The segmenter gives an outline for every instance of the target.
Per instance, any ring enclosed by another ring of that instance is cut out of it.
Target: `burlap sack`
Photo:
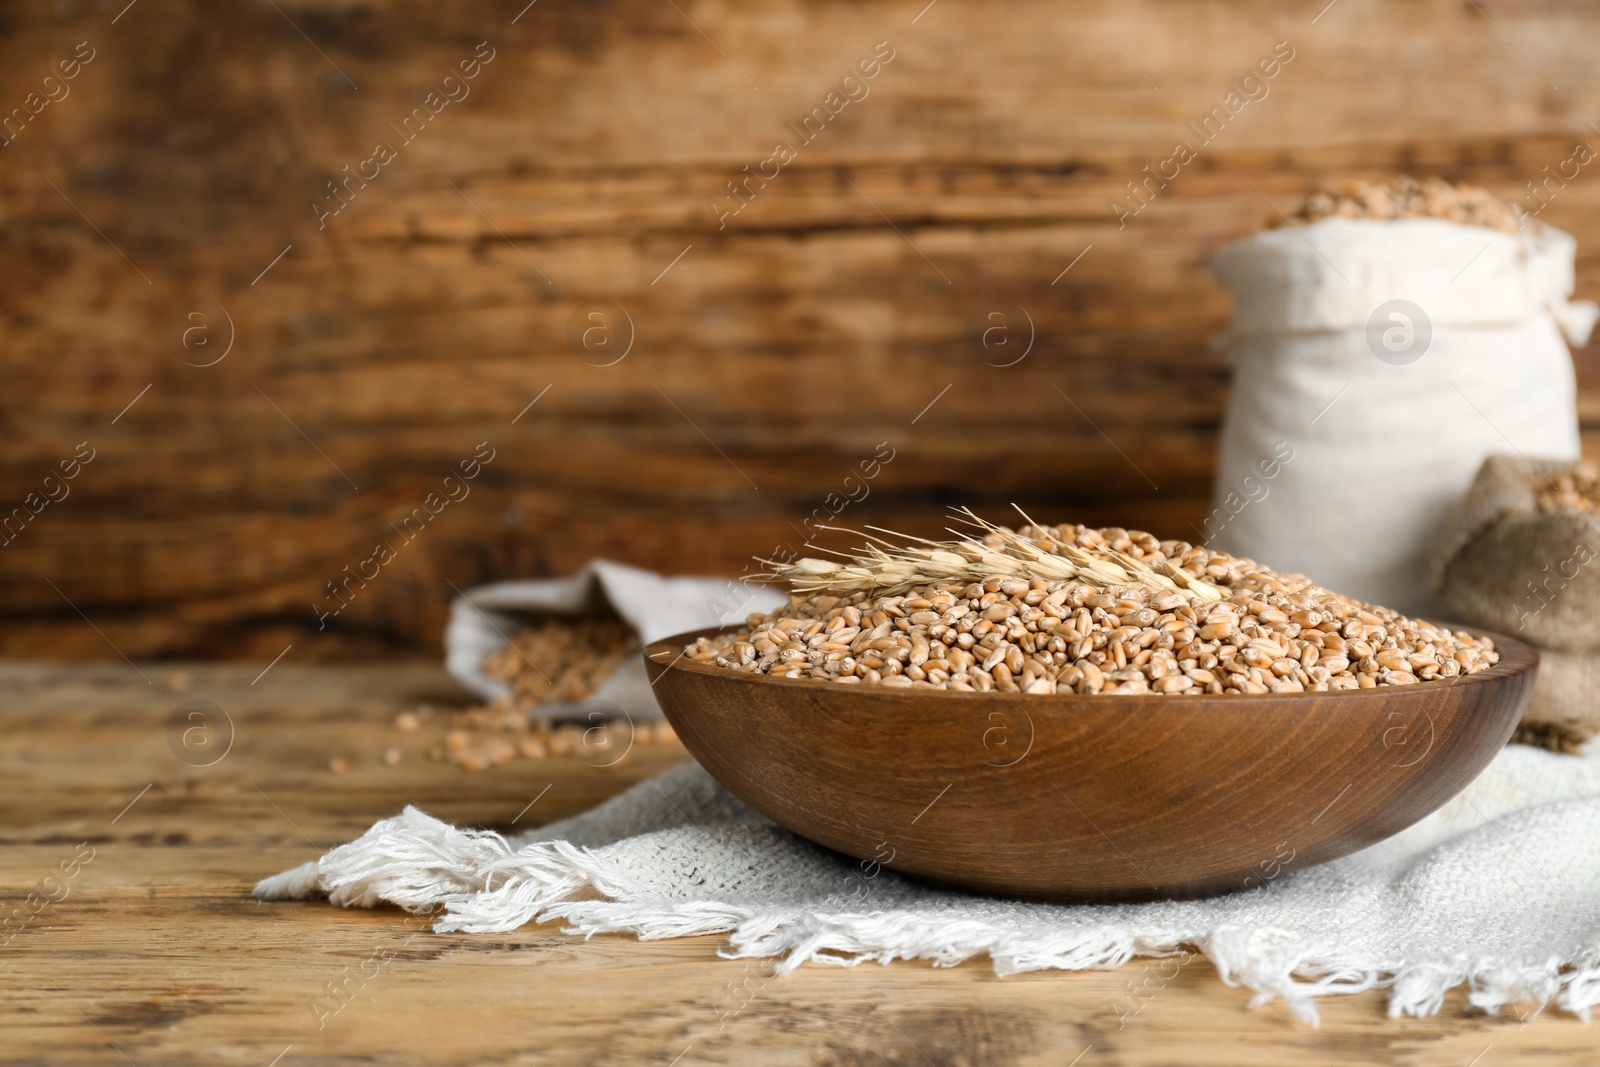
[[[1600,729],[1600,537],[1594,515],[1571,510],[1541,514],[1534,497],[1539,481],[1573,468],[1572,461],[1494,455],[1484,462],[1460,506],[1433,568],[1434,587],[1441,599],[1465,622],[1515,637],[1541,649],[1541,668],[1533,696],[1514,740],[1570,753]]]
[[[1600,530],[1593,515],[1568,509],[1545,515],[1537,507],[1534,490],[1541,480],[1575,467],[1571,461],[1493,455],[1483,463],[1458,511],[1435,565],[1434,580],[1439,597],[1469,623],[1516,637],[1540,648],[1572,652],[1600,652],[1600,565]]]
[[[1600,653],[1567,653],[1546,650],[1541,652],[1541,661],[1533,697],[1511,742],[1537,746],[1559,752],[1573,753],[1600,730]]]

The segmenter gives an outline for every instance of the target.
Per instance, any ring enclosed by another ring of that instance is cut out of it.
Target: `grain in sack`
[[[1428,581],[1428,561],[1484,457],[1510,447],[1523,453],[1575,459],[1579,452],[1574,372],[1567,344],[1584,344],[1597,316],[1593,303],[1571,301],[1575,241],[1565,233],[1535,222],[1518,231],[1509,210],[1479,190],[1403,181],[1311,198],[1298,222],[1242,240],[1215,256],[1214,271],[1235,300],[1231,330],[1217,342],[1234,367],[1233,390],[1223,426],[1214,507],[1203,529],[1206,545],[1413,615],[1440,613]]]
[[[1437,593],[1453,613],[1471,624],[1512,635],[1541,649],[1541,665],[1535,689],[1516,739],[1560,751],[1572,751],[1600,730],[1600,565],[1600,473],[1580,463],[1503,454],[1489,457],[1478,472],[1433,560],[1432,575]]]

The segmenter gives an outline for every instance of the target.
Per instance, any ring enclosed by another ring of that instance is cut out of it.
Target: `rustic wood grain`
[[[812,966],[776,979],[765,962],[720,960],[715,936],[644,943],[625,937],[571,938],[549,924],[491,936],[429,934],[397,909],[339,910],[322,903],[262,905],[247,894],[257,878],[303,861],[410,803],[462,824],[505,828],[546,784],[551,787],[517,826],[569,815],[685,757],[680,747],[641,748],[628,764],[605,771],[571,758],[519,763],[478,775],[415,758],[426,736],[392,731],[393,713],[424,701],[446,707],[454,686],[432,667],[274,668],[256,683],[252,668],[140,664],[149,684],[127,665],[75,667],[1,664],[6,744],[0,747],[0,895],[9,911],[84,843],[94,851],[66,889],[5,945],[0,1060],[8,1063],[269,1064],[422,1063],[587,1064],[870,1064],[1107,1064],[1365,1064],[1568,1063],[1592,1061],[1593,1031],[1570,1016],[1480,1015],[1454,993],[1438,1018],[1387,1020],[1378,993],[1325,1000],[1320,1030],[1296,1021],[1279,1006],[1246,1011],[1247,991],[1224,986],[1204,960],[1138,961],[1116,971],[995,976],[986,960],[942,970],[915,963],[845,970]],[[188,700],[213,700],[235,723],[234,747],[212,767],[181,763],[168,745],[172,712]],[[395,742],[412,750],[400,767],[383,767],[377,754]],[[365,959],[387,955],[375,977],[356,983]],[[352,760],[346,775],[326,770],[333,754]],[[350,992],[328,1002],[329,982]]]
[[[0,151],[1,395],[0,513],[9,513],[82,440],[98,457],[0,553],[0,653],[80,657],[179,655],[268,661],[292,641],[296,661],[435,649],[452,583],[561,572],[597,554],[679,572],[728,572],[786,540],[881,440],[897,457],[840,519],[933,531],[951,502],[1189,536],[1206,503],[1229,371],[1204,343],[1226,323],[1227,301],[1204,267],[1208,255],[1328,178],[1433,172],[1516,196],[1600,121],[1600,75],[1589,56],[1600,15],[1592,6],[1439,0],[1282,4],[1261,0],[983,5],[800,0],[443,5],[407,0],[61,2],[0,11],[0,109],[18,108],[80,40],[96,57]],[[1297,56],[1169,188],[1122,230],[1108,204],[1281,39]],[[311,605],[483,440],[499,450],[494,464],[325,631]],[[711,205],[881,40],[895,59],[723,229]],[[461,102],[449,104],[321,229],[311,205],[483,40],[496,50]],[[1579,294],[1597,294],[1600,185],[1586,167],[1539,216],[1579,236]],[[593,367],[568,349],[568,320],[599,301],[627,310],[638,340],[621,364]],[[984,314],[1021,308],[1033,319],[1035,348],[1016,366],[998,367],[977,341]],[[231,317],[234,349],[213,367],[178,343],[190,312],[205,309],[214,346],[226,333],[214,305]],[[1586,447],[1600,453],[1600,345],[1578,355]]]

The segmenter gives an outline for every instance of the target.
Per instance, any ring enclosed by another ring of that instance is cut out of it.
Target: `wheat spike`
[[[1050,527],[1040,525],[1018,509],[1035,538],[984,520],[967,507],[956,510],[960,521],[981,531],[979,538],[952,529],[953,540],[935,541],[868,526],[867,543],[840,561],[804,558],[782,563],[760,559],[771,571],[759,577],[787,582],[795,593],[897,595],[920,585],[977,583],[996,576],[1052,580],[1081,580],[1097,586],[1136,586],[1182,593],[1202,602],[1223,600],[1223,592],[1164,561],[1153,567],[1107,547],[1086,548],[1059,540]],[[999,540],[999,547],[983,543],[982,535]],[[856,532],[836,527],[821,527],[847,533]]]

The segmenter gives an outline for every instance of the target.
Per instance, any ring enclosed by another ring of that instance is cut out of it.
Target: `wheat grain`
[[[690,659],[740,671],[853,684],[1029,693],[1239,694],[1406,685],[1485,670],[1499,661],[1491,641],[1363,604],[1321,588],[1302,576],[1278,574],[1251,561],[1135,531],[1030,524],[1014,531],[962,513],[982,537],[935,542],[875,537],[868,547],[838,562],[808,560],[772,569],[794,584],[790,605],[771,614],[751,616],[744,631],[699,639],[684,650]]]
[[[511,707],[520,712],[543,703],[575,703],[586,699],[624,662],[640,652],[637,636],[627,623],[615,617],[565,618],[552,617],[530,626],[512,636],[506,644],[485,658],[483,666],[486,675],[511,687]]]
[[[1329,217],[1379,219],[1434,218],[1513,233],[1519,228],[1516,217],[1508,203],[1482,188],[1468,185],[1454,185],[1436,177],[1418,181],[1408,176],[1401,176],[1387,182],[1356,181],[1343,189],[1323,189],[1312,193],[1293,217],[1298,221],[1314,222]]]
[[[1592,513],[1600,512],[1600,471],[1586,463],[1581,463],[1573,469],[1557,473],[1548,478],[1539,478],[1532,481],[1537,506],[1541,513],[1550,514],[1565,510]]]
[[[586,715],[582,725],[557,725],[547,717],[531,718],[530,714],[545,705],[558,704],[577,709],[627,659],[639,653],[639,638],[630,625],[615,617],[585,618],[549,617],[515,634],[506,645],[484,658],[485,673],[509,686],[510,692],[484,704],[457,709],[450,717],[451,729],[424,751],[429,760],[451,763],[467,771],[481,771],[519,759],[541,759],[550,756],[578,756],[597,767],[625,766],[635,746],[674,742],[675,736],[666,724],[634,723],[628,715],[601,724]],[[395,715],[395,730],[413,734],[433,718],[432,709],[425,705]],[[392,747],[383,759],[393,767],[404,755]]]

